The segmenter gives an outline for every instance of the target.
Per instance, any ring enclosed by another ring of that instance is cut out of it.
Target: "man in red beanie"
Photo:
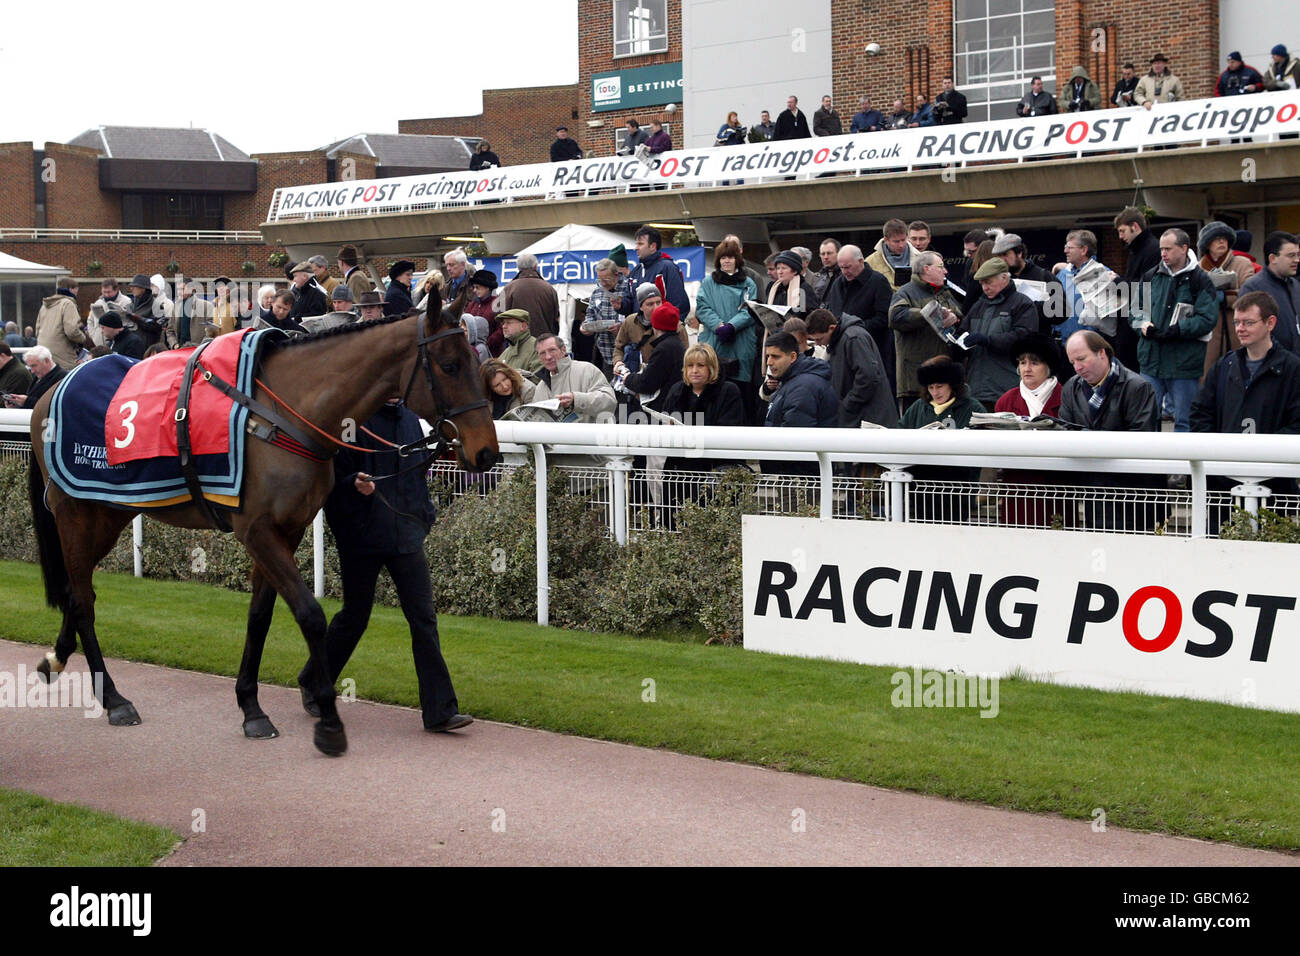
[[[651,324],[654,335],[650,342],[651,354],[638,371],[631,374],[621,360],[614,365],[615,375],[621,378],[624,389],[640,396],[646,407],[659,411],[670,387],[682,378],[685,349],[679,334],[680,312],[672,303],[663,303],[651,313]]]

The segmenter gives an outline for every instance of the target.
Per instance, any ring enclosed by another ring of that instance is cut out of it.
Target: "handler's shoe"
[[[435,733],[442,733],[459,729],[465,727],[473,722],[473,718],[471,715],[458,713],[447,720],[439,724],[429,726],[425,728],[428,732]]]
[[[310,691],[303,685],[299,684],[302,705],[305,711],[311,716],[317,718],[321,716],[319,706]]]

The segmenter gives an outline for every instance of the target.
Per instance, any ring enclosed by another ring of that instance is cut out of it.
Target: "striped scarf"
[[[1088,401],[1090,417],[1090,425],[1095,426],[1098,420],[1103,406],[1118,376],[1118,362],[1112,358],[1110,370],[1100,383],[1092,389]]]

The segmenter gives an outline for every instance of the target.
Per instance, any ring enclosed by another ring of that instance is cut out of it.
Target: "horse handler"
[[[458,702],[440,648],[431,582],[423,545],[435,516],[423,467],[408,468],[411,463],[392,454],[377,455],[342,449],[334,459],[336,483],[325,505],[325,514],[339,550],[344,604],[331,621],[325,639],[331,681],[336,683],[368,624],[380,568],[388,568],[409,626],[425,729],[432,732],[453,731],[472,723],[473,717],[458,712]],[[364,426],[369,432],[398,446],[423,439],[418,417],[398,401],[384,405]],[[298,676],[304,709],[318,717],[317,705],[307,689],[312,677],[310,660]],[[376,485],[371,476],[396,469],[395,474]],[[360,443],[374,445],[375,439],[362,430]]]

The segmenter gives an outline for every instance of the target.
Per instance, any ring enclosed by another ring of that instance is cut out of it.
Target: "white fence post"
[[[143,577],[143,514],[137,514],[132,520],[133,561],[134,577]]]
[[[314,595],[318,600],[324,597],[325,589],[325,553],[324,530],[324,517],[323,510],[317,512],[313,520],[312,527],[313,559],[313,583]]]
[[[1191,510],[1191,537],[1196,538],[1205,538],[1208,532],[1207,510],[1208,512],[1206,474],[1203,461],[1189,460],[1191,479],[1190,483],[1192,495]]]
[[[536,546],[537,576],[537,623],[542,626],[549,626],[549,580],[547,486],[547,463],[544,445],[540,443],[531,444],[535,458],[535,500],[537,541]]]
[[[1268,487],[1257,483],[1244,483],[1233,487],[1230,492],[1234,498],[1245,499],[1242,506],[1250,514],[1252,529],[1258,532],[1258,523],[1257,519],[1261,505],[1272,493]]]
[[[817,460],[819,465],[820,481],[820,519],[830,519],[833,515],[833,486],[832,465],[829,454],[824,452],[817,452]]]
[[[611,530],[618,545],[623,546],[627,544],[628,528],[628,476],[632,469],[632,460],[627,458],[614,458],[606,462],[610,487]]]
[[[906,491],[907,485],[912,479],[912,475],[904,469],[891,469],[882,473],[880,477],[882,482],[886,484],[888,500],[888,520],[895,522],[906,522]]]

